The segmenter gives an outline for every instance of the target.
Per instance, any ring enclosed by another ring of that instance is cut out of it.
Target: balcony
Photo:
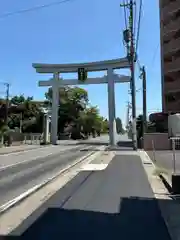
[[[164,73],[171,73],[175,72],[180,71],[180,58],[176,59],[175,61],[168,63],[164,62]]]
[[[180,38],[176,39],[172,39],[169,43],[164,44],[163,48],[164,54],[165,55],[169,53],[172,53],[178,51],[176,50],[180,50]]]
[[[164,92],[166,93],[180,91],[180,76],[179,79],[171,82],[166,82],[165,80],[164,85]]]
[[[169,17],[170,17],[170,15],[176,12],[180,9],[180,0],[176,0],[175,2],[171,2],[162,9],[162,14],[163,20]]]
[[[180,18],[176,19],[178,20],[172,21],[168,24],[168,25],[164,27],[163,32],[163,36],[165,36],[171,34],[176,31],[180,29]]]

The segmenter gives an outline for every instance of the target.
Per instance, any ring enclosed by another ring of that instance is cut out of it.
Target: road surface
[[[51,154],[51,155],[38,158],[26,161],[22,161],[16,164],[11,166],[7,166],[4,168],[0,168],[0,206],[11,200],[31,188],[39,184],[58,173],[62,169],[66,166],[72,163],[77,159],[87,154],[87,152],[82,150],[86,148],[82,146],[78,146],[75,148],[71,149],[71,151],[67,150],[60,152]],[[93,147],[89,147],[88,150],[94,149]]]
[[[68,239],[104,239],[123,239],[130,240],[134,239],[143,240],[153,240],[157,239],[170,240],[168,232],[163,220],[157,203],[143,167],[139,156],[129,155],[117,155],[104,171],[87,171],[81,172],[72,180],[68,183],[31,215],[16,229],[10,235],[22,236],[22,239]],[[44,212],[38,219],[39,212]]]
[[[89,151],[95,149],[95,145],[108,145],[108,135],[101,135],[103,136],[83,141],[79,141],[74,144],[74,142],[70,140],[70,141],[61,142],[61,144],[57,146],[53,146],[32,150],[25,152],[14,153],[0,156],[0,206],[20,195],[31,188],[53,176],[57,173],[63,168],[77,159],[87,154],[87,151],[80,151],[88,148]],[[117,138],[118,141],[118,135]]]

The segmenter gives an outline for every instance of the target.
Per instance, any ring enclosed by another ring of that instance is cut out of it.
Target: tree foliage
[[[81,88],[77,87],[72,87],[66,86],[59,89],[59,98],[58,121],[58,132],[61,133],[67,129],[76,128],[80,133],[80,131],[87,135],[92,133],[108,132],[108,121],[100,116],[98,108],[95,106],[90,106],[89,104],[88,95],[87,91]],[[33,97],[28,97],[26,98],[23,94],[18,96],[14,96],[10,101],[9,106],[9,120],[8,124],[11,129],[22,126],[22,132],[35,132],[39,133],[42,132],[43,119],[43,115],[40,104],[34,101],[33,102]],[[49,88],[45,95],[44,107],[48,107],[51,108],[52,102],[52,88]],[[0,111],[0,117],[1,115],[1,109]]]

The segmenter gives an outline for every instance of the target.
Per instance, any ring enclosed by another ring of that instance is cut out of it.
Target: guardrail
[[[31,134],[24,134],[24,137],[23,144],[41,144],[43,141],[43,134],[39,133],[35,134],[29,133]],[[50,140],[50,133],[49,135],[49,142]]]

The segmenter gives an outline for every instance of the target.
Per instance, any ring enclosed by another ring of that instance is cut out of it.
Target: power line
[[[135,1],[134,3],[134,20],[133,18],[134,24],[134,31],[133,29],[134,32],[133,34],[135,37],[136,33],[136,24],[137,10],[137,5]]]
[[[158,43],[155,49],[152,60],[152,66],[153,66],[155,58],[156,58],[158,47],[159,49],[159,43]]]
[[[126,7],[125,7],[127,3],[126,2],[125,0],[123,2],[124,7],[123,5],[124,10],[125,24],[125,28],[127,29],[128,28],[127,25],[127,14]]]
[[[138,21],[137,35],[136,40],[136,52],[137,54],[139,40],[140,30],[141,23],[142,9],[142,0],[140,0],[139,14]]]
[[[29,8],[16,11],[2,14],[0,15],[0,19],[1,19],[15,15],[19,14],[23,14],[29,12],[36,11],[44,8],[48,8],[56,5],[62,4],[64,3],[74,1],[72,0],[60,0],[62,1],[58,1],[47,4],[37,6]]]

